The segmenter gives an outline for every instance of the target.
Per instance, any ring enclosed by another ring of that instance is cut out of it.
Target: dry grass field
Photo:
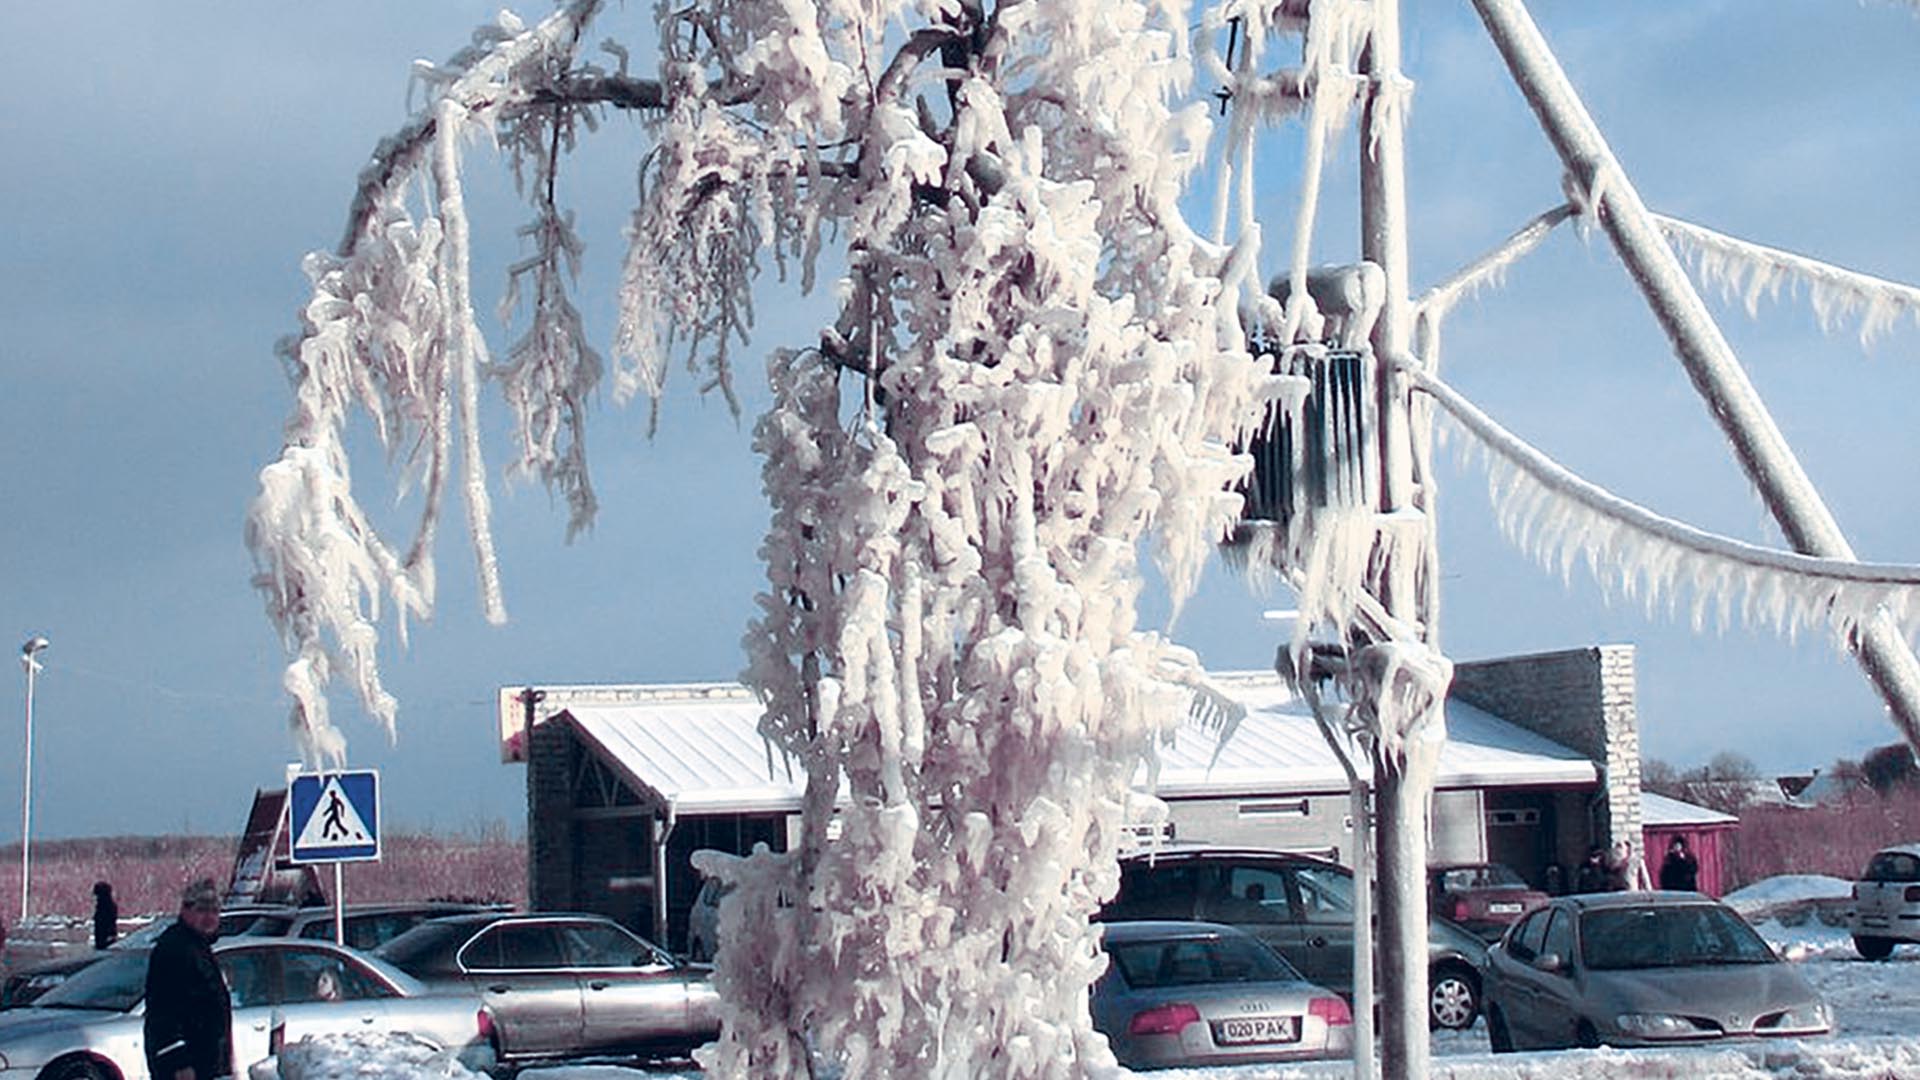
[[[214,836],[86,838],[35,842],[32,851],[31,911],[38,917],[90,918],[94,882],[110,881],[124,917],[173,911],[182,883],[205,876],[225,886],[232,869],[237,838]],[[343,869],[347,902],[441,898],[469,899],[525,905],[525,841],[500,827],[477,834],[400,833],[384,836],[381,862],[349,864]],[[20,850],[17,843],[0,848],[0,913],[10,926],[17,916],[20,881]],[[321,883],[331,891],[331,871],[322,867]]]

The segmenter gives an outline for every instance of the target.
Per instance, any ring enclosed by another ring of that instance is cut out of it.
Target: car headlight
[[[1672,1038],[1696,1036],[1705,1033],[1691,1020],[1685,1017],[1669,1014],[1645,1013],[1625,1013],[1616,1017],[1616,1026],[1622,1033],[1645,1038]]]
[[[1780,1014],[1761,1029],[1767,1031],[1788,1031],[1792,1032],[1829,1030],[1832,1026],[1832,1012],[1824,1001],[1789,1010]]]

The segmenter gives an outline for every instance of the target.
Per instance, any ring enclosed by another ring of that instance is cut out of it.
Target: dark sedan
[[[433,988],[470,990],[481,998],[496,1056],[508,1064],[593,1054],[651,1056],[683,1052],[718,1036],[718,996],[711,985],[709,968],[681,965],[662,949],[601,916],[492,912],[429,920],[380,947],[374,953]]]
[[[1817,992],[1731,909],[1698,893],[1634,892],[1587,894],[1559,898],[1517,923],[1491,951],[1484,998],[1491,1046],[1495,1052],[1548,1048],[1675,1045],[1739,1038],[1811,1036],[1831,1031],[1831,1013]]]

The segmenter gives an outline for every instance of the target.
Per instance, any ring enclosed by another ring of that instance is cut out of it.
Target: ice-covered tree
[[[565,291],[579,241],[553,196],[559,155],[606,105],[642,107],[652,136],[628,247],[612,361],[618,390],[656,390],[676,353],[728,389],[761,264],[791,261],[807,279],[829,240],[847,253],[838,320],[812,347],[779,351],[768,367],[775,403],[754,429],[773,513],[761,616],[748,633],[749,680],[767,699],[766,735],[809,770],[804,833],[797,850],[708,866],[739,885],[725,918],[755,917],[786,932],[735,936],[719,958],[728,1024],[708,1063],[729,1076],[805,1075],[818,1052],[843,1061],[848,1075],[1069,1076],[1112,1066],[1087,1017],[1085,988],[1103,964],[1086,918],[1112,889],[1132,782],[1154,739],[1182,716],[1195,658],[1136,625],[1137,557],[1148,536],[1177,595],[1236,515],[1246,459],[1234,450],[1276,383],[1248,354],[1241,305],[1258,294],[1254,229],[1222,243],[1189,230],[1177,202],[1206,145],[1209,102],[1186,97],[1193,70],[1186,5],[1150,3],[717,2],[657,8],[658,78],[591,67],[576,51],[600,4],[581,0],[530,28],[505,15],[449,64],[426,72],[433,102],[375,154],[338,251],[308,259],[315,292],[288,356],[299,396],[282,459],[265,470],[249,528],[271,612],[297,654],[286,679],[307,756],[337,761],[343,744],[326,711],[325,682],[339,672],[389,725],[395,708],[376,675],[374,628],[384,603],[411,617],[433,602],[432,548],[445,491],[459,478],[490,617],[501,615],[476,421],[480,383],[497,380],[516,419],[516,462],[565,494],[578,525],[595,509],[582,441],[584,408],[604,370]],[[473,312],[460,160],[473,135],[493,136],[515,163],[536,211],[513,283],[532,300],[530,326],[502,363],[490,362]],[[378,536],[351,495],[345,429],[359,404],[389,444],[412,448],[426,510],[405,551]],[[844,831],[825,839],[837,800]]]

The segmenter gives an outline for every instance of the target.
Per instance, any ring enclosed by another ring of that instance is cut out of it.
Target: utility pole
[[[1381,529],[1376,543],[1388,547],[1378,577],[1369,584],[1392,620],[1388,631],[1396,637],[1410,629],[1419,639],[1385,645],[1424,650],[1431,634],[1430,612],[1420,610],[1417,567],[1431,552],[1432,521],[1415,500],[1410,420],[1411,384],[1397,361],[1410,353],[1411,308],[1408,258],[1404,136],[1410,85],[1402,73],[1399,0],[1375,0],[1370,34],[1360,65],[1367,84],[1360,129],[1361,247],[1363,258],[1382,269],[1385,299],[1370,339],[1377,370]],[[1428,809],[1433,771],[1410,759],[1432,754],[1425,731],[1439,721],[1446,686],[1437,687],[1439,700],[1415,717],[1398,717],[1391,708],[1397,690],[1384,684],[1398,675],[1397,663],[1381,668],[1363,665],[1363,679],[1378,671],[1382,685],[1371,688],[1380,721],[1405,722],[1410,730],[1390,737],[1381,731],[1372,739],[1378,893],[1378,955],[1384,957],[1380,1025],[1382,1074],[1395,1079],[1425,1077],[1430,1066],[1428,920],[1425,878]],[[1372,1002],[1356,1000],[1355,1010],[1372,1008]]]

